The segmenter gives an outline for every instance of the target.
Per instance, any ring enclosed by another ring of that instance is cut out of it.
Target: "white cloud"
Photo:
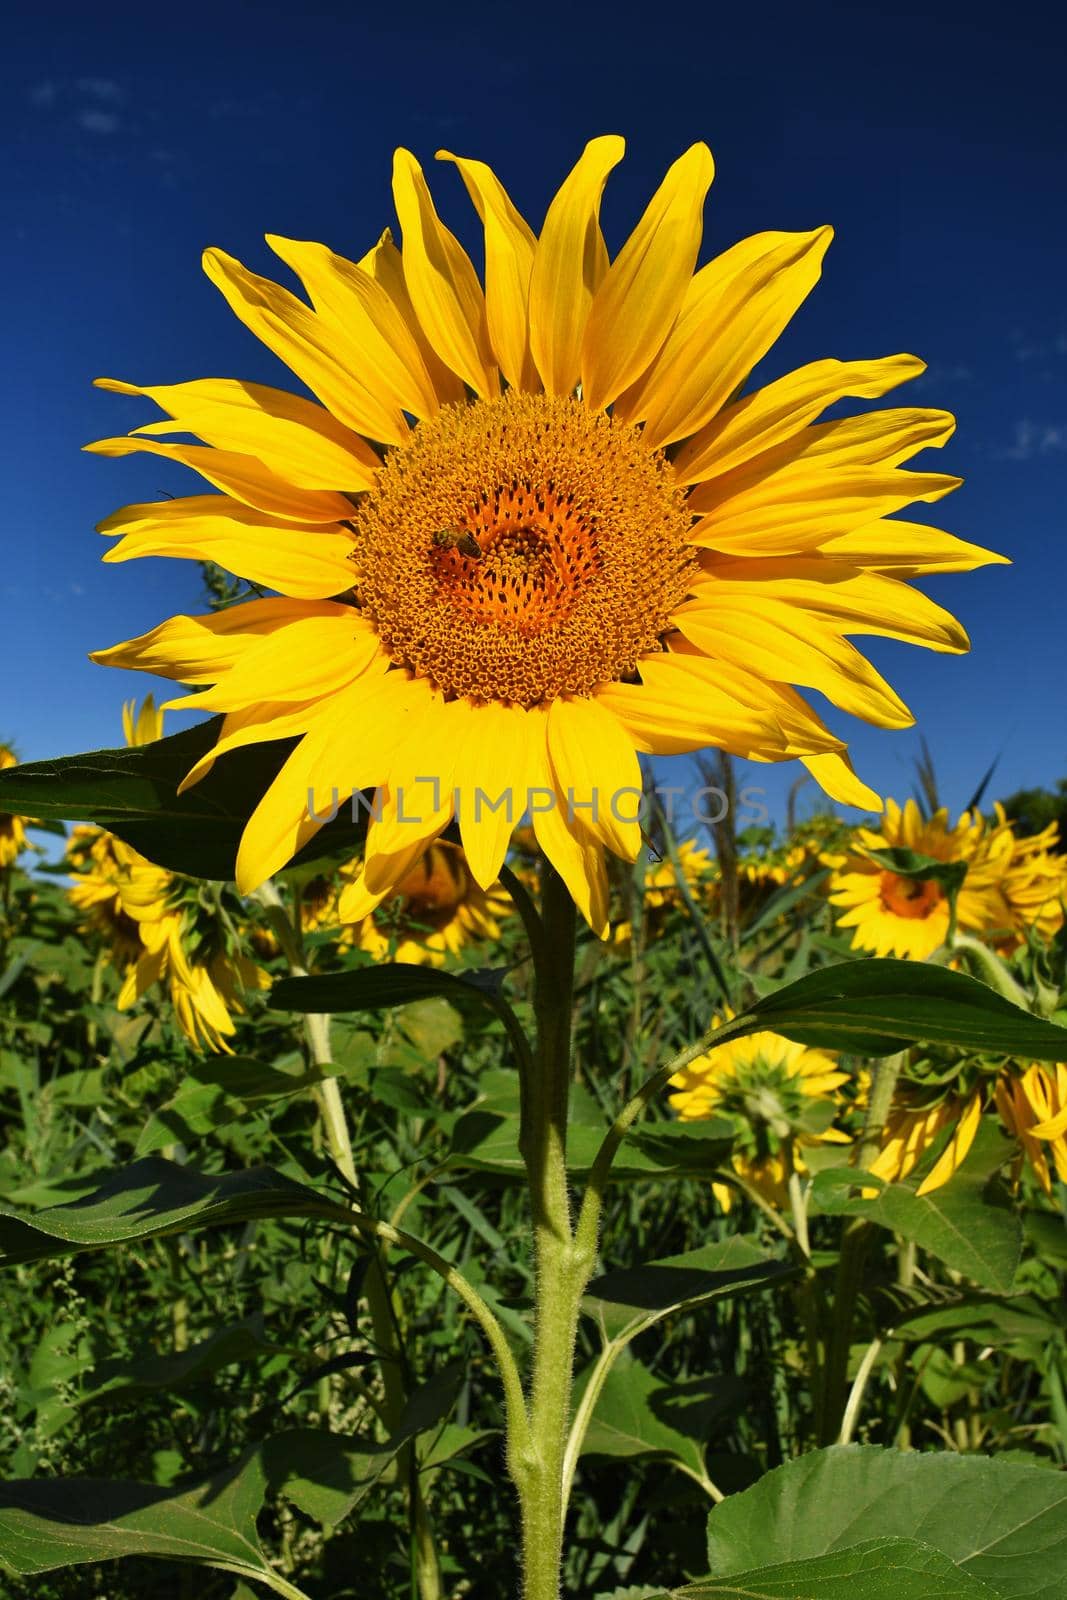
[[[31,105],[43,109],[51,108],[55,104],[58,93],[57,85],[51,80],[44,80],[28,89],[28,98]]]
[[[995,452],[998,459],[1027,461],[1036,457],[1067,453],[1067,424],[1036,423],[1029,419],[1022,419],[1015,424],[1013,443],[1008,447]]]
[[[114,103],[121,100],[123,96],[121,87],[114,79],[91,76],[77,79],[77,89],[84,94],[101,101]]]
[[[94,108],[85,108],[78,112],[77,119],[79,126],[87,132],[104,135],[108,135],[116,132],[120,124],[120,118],[113,112],[105,111]]]

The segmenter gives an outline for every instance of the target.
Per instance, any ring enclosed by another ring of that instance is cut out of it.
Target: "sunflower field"
[[[397,151],[393,188],[402,247],[388,230],[359,262],[309,242],[267,236],[307,300],[211,248],[204,271],[240,321],[315,398],[229,378],[101,388],[165,415],[89,447],[102,456],[158,455],[204,479],[192,495],[125,506],[102,522],[111,563],[156,555],[201,564],[205,608],[95,652],[94,661],[171,680],[176,698],[127,702],[114,748],[26,763],[0,750],[0,1580],[5,1600],[399,1600],[1061,1600],[1067,1592],[1067,860],[1055,821],[1035,829],[980,791],[962,816],[941,807],[929,761],[910,799],[876,794],[804,691],[881,729],[909,726],[909,709],[851,638],[874,634],[952,655],[968,648],[962,626],[912,582],[1005,559],[897,512],[950,494],[958,478],[901,465],[952,435],[949,413],[911,405],[818,419],[836,403],[875,400],[924,370],[915,356],[818,361],[752,389],[747,379],[816,283],[831,231],[755,234],[696,269],[712,156],[700,143],[676,160],[614,259],[599,229],[600,198],[623,141],[591,140],[533,231],[486,164],[451,155],[484,233],[485,280],[439,216],[416,158]],[[784,826],[743,821],[747,763],[802,763]],[[675,806],[656,762],[680,754],[705,780]]]

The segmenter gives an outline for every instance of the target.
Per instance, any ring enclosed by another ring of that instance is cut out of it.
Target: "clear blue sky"
[[[390,153],[402,142],[429,164],[438,146],[491,161],[536,227],[550,193],[592,134],[624,133],[629,157],[610,182],[603,223],[615,247],[673,156],[697,138],[711,144],[718,166],[706,216],[705,255],[754,230],[834,224],[837,234],[822,282],[763,370],[769,375],[820,356],[856,358],[911,350],[927,359],[930,373],[898,398],[955,410],[960,431],[932,465],[964,475],[966,486],[937,509],[949,530],[1012,555],[1015,565],[928,583],[971,631],[972,655],[957,659],[872,640],[870,653],[917,713],[918,731],[848,730],[861,774],[888,794],[908,791],[920,729],[932,744],[947,802],[962,806],[991,757],[1003,751],[995,794],[1067,773],[1067,716],[1064,711],[1067,442],[1065,25],[1052,7],[927,4],[893,9],[847,3],[666,6],[232,4],[133,7],[48,5],[8,17],[0,76],[5,158],[0,219],[4,242],[4,558],[0,566],[0,729],[27,760],[120,742],[119,702],[152,681],[91,666],[86,652],[146,629],[174,611],[203,609],[196,566],[155,560],[103,568],[94,523],[120,504],[195,490],[195,479],[148,457],[112,462],[78,453],[82,443],[149,421],[151,406],[91,389],[96,374],[155,384],[219,374],[287,384],[285,372],[235,321],[198,266],[202,247],[217,244],[268,273],[278,266],[261,240],[266,231],[320,240],[359,255],[390,222]],[[439,165],[431,174],[441,212],[462,233],[470,211],[455,171]],[[795,768],[749,771],[779,806]]]

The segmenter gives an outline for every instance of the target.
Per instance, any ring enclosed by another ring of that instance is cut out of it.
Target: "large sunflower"
[[[485,288],[461,244],[439,219],[419,164],[405,149],[395,155],[394,194],[403,250],[387,234],[357,263],[319,244],[268,236],[270,248],[302,281],[310,304],[213,248],[204,267],[240,320],[292,369],[320,403],[257,384],[215,379],[151,387],[100,379],[102,386],[155,400],[169,418],[89,447],[107,456],[149,451],[197,470],[219,493],[126,507],[100,525],[119,540],[105,560],[160,554],[210,560],[279,593],[203,617],[177,617],[94,658],[209,688],[172,704],[226,714],[217,746],[186,777],[194,784],[221,754],[252,741],[300,740],[246,826],[236,870],[246,892],[283,866],[319,826],[332,794],[379,787],[384,805],[368,830],[365,871],[345,896],[343,920],[359,920],[385,898],[455,815],[475,881],[490,887],[531,790],[537,839],[596,930],[608,927],[606,847],[631,860],[640,846],[638,753],[677,753],[712,746],[764,763],[799,757],[834,799],[870,808],[877,800],[795,684],[881,727],[908,726],[908,708],[846,636],[887,635],[955,653],[968,646],[956,620],[903,580],[1001,559],[937,530],[889,518],[913,501],[937,501],[960,480],[900,464],[951,435],[954,420],[942,411],[897,408],[816,425],[820,412],[845,397],[876,398],[924,369],[914,356],[817,361],[738,399],[734,397],[816,282],[832,230],[756,234],[695,270],[713,159],[701,143],[676,160],[613,262],[598,226],[601,195],[624,141],[608,136],[589,143],[534,234],[484,163],[452,156],[484,227]]]

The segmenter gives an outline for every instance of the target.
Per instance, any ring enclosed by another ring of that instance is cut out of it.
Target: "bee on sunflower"
[[[218,743],[185,777],[187,787],[238,746],[290,737],[299,741],[244,828],[237,884],[247,894],[284,866],[321,826],[329,793],[377,788],[385,803],[368,828],[364,868],[343,891],[341,919],[360,922],[389,897],[454,818],[474,882],[489,891],[532,793],[536,839],[599,936],[609,929],[608,851],[632,861],[640,848],[638,756],[717,748],[761,763],[799,759],[836,801],[869,809],[881,801],[853,772],[845,746],[799,691],[813,689],[842,711],[889,729],[910,725],[911,712],[850,638],[883,634],[951,654],[969,647],[959,622],[909,584],[912,577],[970,569],[1002,558],[894,513],[950,493],[958,478],[901,465],[953,433],[947,412],[905,406],[819,423],[821,413],[844,398],[877,399],[925,369],[913,355],[812,363],[736,398],[817,281],[832,230],[757,233],[696,269],[713,158],[699,143],[674,162],[631,235],[612,260],[598,222],[603,189],[625,146],[613,135],[590,141],[534,232],[485,163],[440,151],[465,183],[485,232],[485,282],[437,212],[421,167],[406,149],[396,152],[392,186],[403,242],[386,233],[355,262],[320,244],[268,235],[269,248],[303,282],[304,300],[213,247],[203,266],[238,318],[312,391],[313,400],[261,384],[211,378],[158,386],[99,379],[102,387],[157,402],[165,418],[88,448],[113,457],[145,451],[189,466],[216,492],[124,508],[103,522],[111,562],[156,554],[216,562],[276,594],[205,616],[180,616],[94,657],[105,664],[154,672],[194,688],[171,705],[224,714]],[[430,773],[435,792],[412,816],[412,792]]]

